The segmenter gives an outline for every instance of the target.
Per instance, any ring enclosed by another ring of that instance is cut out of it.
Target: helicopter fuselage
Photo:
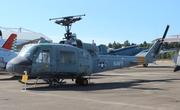
[[[103,55],[99,55],[97,49],[91,47],[97,47],[92,44],[89,45],[92,50],[87,49],[87,50],[70,45],[66,44],[53,44],[41,43],[39,44],[29,44],[24,47],[16,58],[12,59],[7,65],[7,70],[12,73],[16,75],[23,75],[25,70],[29,76],[46,77],[51,77],[55,76],[62,77],[72,77],[87,76],[96,73],[111,70],[119,68],[127,67],[139,64],[144,64],[145,62],[145,57],[125,56]]]

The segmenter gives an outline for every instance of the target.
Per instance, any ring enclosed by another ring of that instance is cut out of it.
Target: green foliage
[[[179,50],[180,48],[180,43],[178,42],[171,42],[173,43],[164,42],[162,46],[162,50],[168,49],[166,50],[168,50],[172,49],[177,48],[177,49],[177,50],[169,52],[158,54],[160,55],[156,56],[158,59],[173,59],[174,54],[177,54],[179,52],[178,48]],[[118,41],[116,44],[115,40],[113,44],[111,43],[108,44],[107,48],[115,48],[113,49],[121,48],[123,46],[127,47],[125,46],[137,45],[135,43],[131,43],[127,40],[123,42],[125,43],[124,44],[120,44]],[[139,44],[140,47],[144,47],[149,48],[154,44],[152,43],[147,43],[145,40],[143,43]]]
[[[124,46],[130,46],[130,44],[128,40],[127,39],[124,43]]]

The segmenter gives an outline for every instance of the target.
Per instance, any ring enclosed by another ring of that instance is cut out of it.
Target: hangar
[[[4,40],[8,39],[8,38],[12,33],[17,34],[17,41],[16,45],[17,43],[17,49],[15,50],[20,51],[20,49],[21,49],[23,45],[31,43],[38,43],[38,41],[42,38],[43,38],[47,41],[51,43],[52,43],[52,39],[48,38],[48,37],[41,33],[34,32],[24,28],[19,27],[21,28],[8,28],[0,27],[0,30],[2,30],[2,37]]]

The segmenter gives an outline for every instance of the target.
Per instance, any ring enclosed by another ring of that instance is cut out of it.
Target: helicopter
[[[65,26],[66,32],[64,36],[63,40],[58,43],[48,43],[28,44],[23,47],[20,52],[19,55],[8,62],[6,67],[7,71],[15,75],[22,76],[26,72],[28,76],[36,77],[39,78],[43,78],[44,81],[51,86],[58,86],[62,83],[65,78],[71,78],[78,85],[87,85],[89,82],[87,77],[89,76],[89,80],[91,75],[95,73],[118,69],[138,65],[145,64],[150,61],[154,60],[155,56],[159,51],[169,28],[168,24],[166,28],[163,36],[161,40],[157,40],[149,50],[146,54],[140,54],[143,56],[125,56],[111,55],[103,54],[102,49],[103,47],[100,48],[93,43],[84,43],[79,39],[76,38],[76,34],[72,34],[70,31],[72,24],[82,19],[82,16],[86,16],[84,15],[69,16],[65,17],[48,19],[51,20],[55,20],[55,23],[62,26]]]

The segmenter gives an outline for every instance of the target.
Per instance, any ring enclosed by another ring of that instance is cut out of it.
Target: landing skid
[[[36,86],[38,84],[49,84],[50,87],[55,87],[59,86],[64,83],[67,83],[62,81],[65,79],[58,80],[60,79],[56,78],[44,78],[42,79],[46,82],[41,83],[37,83],[39,78],[40,77],[36,78],[36,81],[34,82],[28,83],[30,82],[26,82],[27,85],[35,85]],[[21,81],[23,80],[20,79],[17,81],[23,84],[24,84],[26,83]]]
[[[36,86],[38,84],[46,84],[44,83],[37,83],[37,81],[33,82],[26,82],[27,85],[35,85]],[[20,80],[22,79],[20,79],[17,81],[23,84],[26,84]]]
[[[41,83],[42,84],[49,84],[50,87],[57,87],[67,82],[62,80],[65,80],[63,79],[59,79],[58,77],[54,77],[52,78],[43,78],[43,81],[45,81],[45,83]],[[84,86],[89,84],[90,80],[90,76],[89,78],[83,78],[83,76],[80,76],[76,78],[75,83],[75,84]],[[39,83],[37,83],[39,78],[40,77],[36,78],[36,81],[32,83],[28,83],[26,82],[27,85],[35,85],[36,87],[37,84],[41,84]],[[23,84],[25,83],[20,80],[17,80],[21,83]]]
[[[59,78],[55,77],[53,78],[48,78],[50,79],[44,78],[42,79],[48,84],[49,84],[50,87],[57,87],[64,83],[67,83],[62,81],[65,79],[61,79],[61,81]]]

